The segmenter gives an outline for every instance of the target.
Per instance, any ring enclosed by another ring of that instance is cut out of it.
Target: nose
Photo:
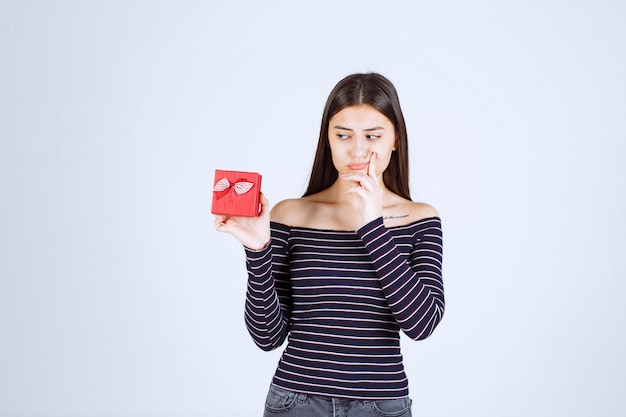
[[[360,159],[365,158],[368,154],[368,146],[364,138],[355,138],[357,139],[353,142],[354,144],[352,151],[352,156],[356,159]]]

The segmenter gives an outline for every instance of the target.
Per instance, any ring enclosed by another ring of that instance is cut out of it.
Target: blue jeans
[[[406,397],[400,399],[380,400],[356,400],[313,395],[292,392],[284,390],[272,384],[267,395],[264,417],[411,417],[411,399]]]

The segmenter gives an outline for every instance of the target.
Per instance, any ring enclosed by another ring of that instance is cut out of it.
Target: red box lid
[[[261,181],[262,177],[259,173],[241,171],[219,170],[215,170],[211,213],[224,215],[253,217],[259,215],[260,209],[260,199]]]

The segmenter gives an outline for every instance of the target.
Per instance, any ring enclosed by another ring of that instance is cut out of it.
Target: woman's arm
[[[443,317],[445,305],[442,276],[442,237],[441,222],[438,217],[424,219],[415,237],[409,259],[402,255],[396,246],[391,235],[384,225],[381,217],[356,230],[367,249],[379,277],[383,291],[393,315],[404,332],[414,340],[424,339],[432,333]]]
[[[261,210],[258,217],[248,217],[215,215],[215,230],[233,235],[245,247],[248,276],[248,283],[245,307],[245,319],[248,330],[256,344],[263,350],[271,350],[281,345],[285,339],[288,332],[291,300],[288,272],[287,251],[287,234],[280,230],[271,228],[269,202],[261,192],[260,198]]]
[[[248,331],[259,348],[266,351],[270,351],[282,345],[288,333],[289,329],[291,306],[291,291],[289,278],[287,241],[289,233],[288,228],[279,224],[272,224],[270,245],[264,249],[258,250],[246,249],[246,262],[248,273],[248,283],[245,307],[245,320]]]

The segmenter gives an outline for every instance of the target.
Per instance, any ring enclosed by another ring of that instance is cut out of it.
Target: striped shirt
[[[354,231],[325,230],[291,226],[271,221],[271,244],[264,250],[246,250],[248,281],[245,309],[246,326],[255,343],[263,350],[276,349],[289,337],[272,382],[283,389],[305,393],[355,399],[391,399],[408,395],[408,384],[400,351],[400,329],[412,339],[419,340],[428,337],[441,320],[444,310],[444,298],[442,276],[442,239],[441,222],[438,217],[424,219],[402,226],[386,228],[381,217]]]

